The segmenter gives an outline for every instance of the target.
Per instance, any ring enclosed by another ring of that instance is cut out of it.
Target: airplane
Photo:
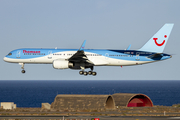
[[[39,49],[31,48],[27,48],[17,49],[12,51],[2,59],[6,62],[15,63],[19,63],[22,67],[22,73],[25,73],[24,66],[26,64],[52,64],[53,68],[58,69],[71,69],[80,70],[79,73],[81,75],[91,75],[96,76],[97,74],[94,70],[94,66],[124,66],[139,65],[160,61],[165,60],[171,58],[172,56],[168,54],[163,53],[163,51],[165,47],[171,32],[174,25],[173,23],[167,23],[141,48],[137,50],[130,50],[131,45],[126,49],[125,50],[103,49],[84,49],[85,47],[86,41],[85,39],[83,43],[79,49],[59,49],[55,48],[51,49],[47,49],[37,48]],[[90,71],[86,71],[84,70],[88,68],[92,69]]]

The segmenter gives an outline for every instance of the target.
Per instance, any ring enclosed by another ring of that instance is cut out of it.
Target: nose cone
[[[7,61],[7,57],[4,57],[3,59],[6,63]]]
[[[6,62],[14,63],[14,60],[13,59],[6,56],[2,59]]]
[[[6,62],[12,62],[10,58],[6,57],[5,57],[2,59]]]

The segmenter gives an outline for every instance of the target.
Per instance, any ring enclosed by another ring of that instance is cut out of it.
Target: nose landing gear
[[[24,70],[20,71],[24,74],[26,71]]]
[[[24,69],[24,63],[19,63],[22,67],[20,68],[24,70],[20,71],[24,74],[26,71]]]

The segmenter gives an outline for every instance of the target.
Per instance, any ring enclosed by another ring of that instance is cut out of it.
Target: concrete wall
[[[15,102],[1,102],[1,108],[6,109],[11,109],[9,110],[13,109],[16,109],[16,104],[13,103]]]
[[[56,109],[67,110],[71,110],[88,109],[104,109],[106,106],[106,103],[108,103],[108,106],[107,107],[113,107],[114,109],[114,105],[111,96],[109,99],[109,95],[57,95],[54,101],[51,106],[51,108]]]
[[[119,106],[130,107],[153,107],[153,104],[150,98],[147,96],[143,94],[139,94],[123,93],[116,93],[112,95],[114,99],[115,103],[115,106]]]
[[[131,107],[152,107],[153,105],[153,104],[149,97],[143,94],[139,94],[123,93],[116,93],[112,95],[74,95],[64,94],[60,94],[55,97],[54,101],[51,105],[52,110],[53,109],[60,110],[83,110],[106,109],[114,109],[118,106]]]
[[[137,94],[125,93],[116,93],[112,95],[115,101],[115,106],[127,106],[128,103],[131,98]]]
[[[51,105],[48,103],[42,103],[41,108],[44,109],[50,110],[51,109]]]

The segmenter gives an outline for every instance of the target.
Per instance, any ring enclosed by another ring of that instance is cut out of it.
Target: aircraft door
[[[139,58],[140,54],[138,51],[136,54],[136,60],[139,61],[140,60],[140,56]]]
[[[107,52],[105,55],[105,56],[106,61],[109,57],[109,54]]]
[[[21,51],[19,49],[16,54],[16,58],[20,58],[20,55]]]
[[[48,59],[52,59],[52,51],[48,51]]]

